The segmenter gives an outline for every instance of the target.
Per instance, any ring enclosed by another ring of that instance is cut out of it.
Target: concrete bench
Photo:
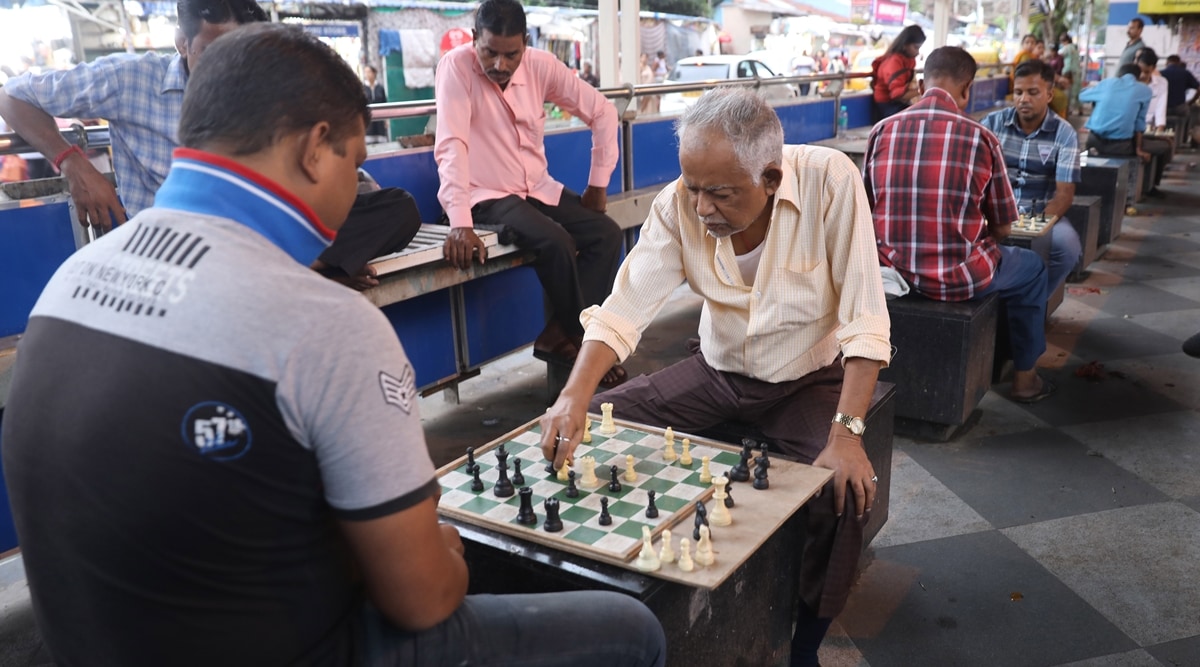
[[[896,351],[889,367],[881,371],[880,379],[896,385],[895,428],[896,433],[940,441],[946,441],[969,429],[979,417],[975,409],[991,385],[998,316],[998,300],[995,295],[964,302],[940,302],[914,294],[888,301],[891,324],[891,339]]]
[[[1099,244],[1100,222],[1103,206],[1102,197],[1077,194],[1067,212],[1066,216],[1079,235],[1082,250],[1080,261],[1072,272],[1071,279],[1076,279],[1099,257]]]
[[[1102,256],[1105,248],[1115,239],[1119,237],[1126,207],[1129,187],[1129,160],[1124,158],[1110,158],[1090,157],[1087,166],[1081,168],[1081,180],[1076,187],[1076,196],[1097,196],[1101,198],[1100,224],[1097,239],[1098,250],[1097,257]]]
[[[889,382],[878,382],[865,418],[866,428],[862,439],[864,448],[878,478],[876,498],[869,521],[864,529],[864,550],[887,521],[888,516],[894,433],[896,387]],[[758,442],[769,441],[754,424],[743,422],[725,422],[697,434],[711,439],[738,445],[746,438]]]

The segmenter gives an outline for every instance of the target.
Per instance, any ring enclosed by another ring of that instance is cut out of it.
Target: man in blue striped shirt
[[[177,55],[145,54],[115,54],[65,70],[17,77],[8,81],[0,92],[0,114],[12,129],[55,164],[66,180],[81,224],[107,229],[150,206],[168,171],[173,150],[178,146],[177,129],[189,69],[213,40],[240,24],[268,20],[264,12],[253,0],[177,0],[179,27],[176,33]],[[108,121],[120,196],[82,152],[62,138],[54,118],[102,118]]]
[[[1076,184],[1080,177],[1076,130],[1049,108],[1054,88],[1055,75],[1051,66],[1042,60],[1030,60],[1019,65],[1014,72],[1013,107],[991,113],[981,122],[1001,140],[1009,179],[1021,210],[1036,213],[1044,212],[1047,217],[1064,216],[1072,204]],[[1081,253],[1080,238],[1070,222],[1064,219],[1055,224],[1051,231],[1051,246],[1047,279],[1050,293],[1063,283],[1078,261]]]

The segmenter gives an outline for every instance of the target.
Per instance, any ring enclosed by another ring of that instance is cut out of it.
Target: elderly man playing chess
[[[801,572],[804,607],[792,645],[792,665],[816,664],[816,651],[831,620],[843,607],[861,550],[862,526],[874,501],[877,478],[862,446],[863,424],[881,366],[890,358],[890,325],[877,262],[869,209],[861,181],[851,161],[841,152],[813,146],[784,146],[781,123],[771,107],[747,89],[718,88],[704,95],[677,123],[682,176],[657,195],[638,242],[621,267],[611,297],[581,314],[586,333],[580,356],[562,393],[543,419],[543,452],[560,467],[583,436],[585,413],[611,401],[622,419],[696,432],[730,419],[753,422],[783,454],[836,472],[832,483],[808,508],[808,532]],[[677,286],[686,281],[704,300],[698,342],[684,361],[593,398],[605,371],[634,352],[640,336]]]

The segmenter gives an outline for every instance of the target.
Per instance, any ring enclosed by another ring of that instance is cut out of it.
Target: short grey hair
[[[732,145],[741,168],[750,175],[754,184],[759,185],[764,170],[771,163],[782,164],[783,132],[781,124],[773,108],[753,91],[742,87],[721,86],[708,91],[677,120],[675,131],[682,151],[686,137],[691,132],[717,131],[726,137]]]

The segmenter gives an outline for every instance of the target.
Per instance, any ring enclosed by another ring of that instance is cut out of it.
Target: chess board
[[[581,456],[594,456],[600,485],[592,490],[578,484],[579,497],[566,497],[567,482],[558,481],[556,473],[547,472],[540,445],[542,431],[536,419],[474,452],[484,490],[471,492],[473,477],[468,471],[465,456],[438,470],[442,490],[439,513],[546,545],[609,562],[626,563],[638,553],[642,544],[643,526],[648,526],[656,542],[663,531],[693,514],[695,501],[706,501],[713,495],[713,486],[699,482],[703,456],[710,456],[710,471],[714,478],[729,471],[741,459],[735,448],[692,437],[690,452],[694,460],[691,466],[663,460],[664,430],[615,420],[616,432],[610,435],[599,434],[601,419],[592,414],[591,444],[580,444],[575,453],[577,481],[582,477]],[[526,526],[515,521],[520,504],[519,493],[503,499],[492,493],[498,476],[496,450],[504,444],[511,478],[515,459],[521,459],[525,485],[533,490],[533,507],[538,523]],[[551,533],[544,530],[545,510],[543,501],[551,496],[559,500],[563,530]],[[649,490],[654,489],[659,516],[653,519],[645,517]],[[622,488],[619,493],[608,490],[611,466],[616,464]],[[600,526],[601,498],[608,498],[612,525]],[[637,480],[629,483],[624,477],[627,454],[634,457]],[[684,434],[675,434],[675,451],[681,453]],[[685,524],[689,537],[693,525]]]
[[[1015,235],[1030,237],[1036,237],[1044,234],[1058,221],[1059,217],[1046,217],[1042,215],[1034,215],[1022,214],[1018,220],[1012,225],[1011,232]]]

